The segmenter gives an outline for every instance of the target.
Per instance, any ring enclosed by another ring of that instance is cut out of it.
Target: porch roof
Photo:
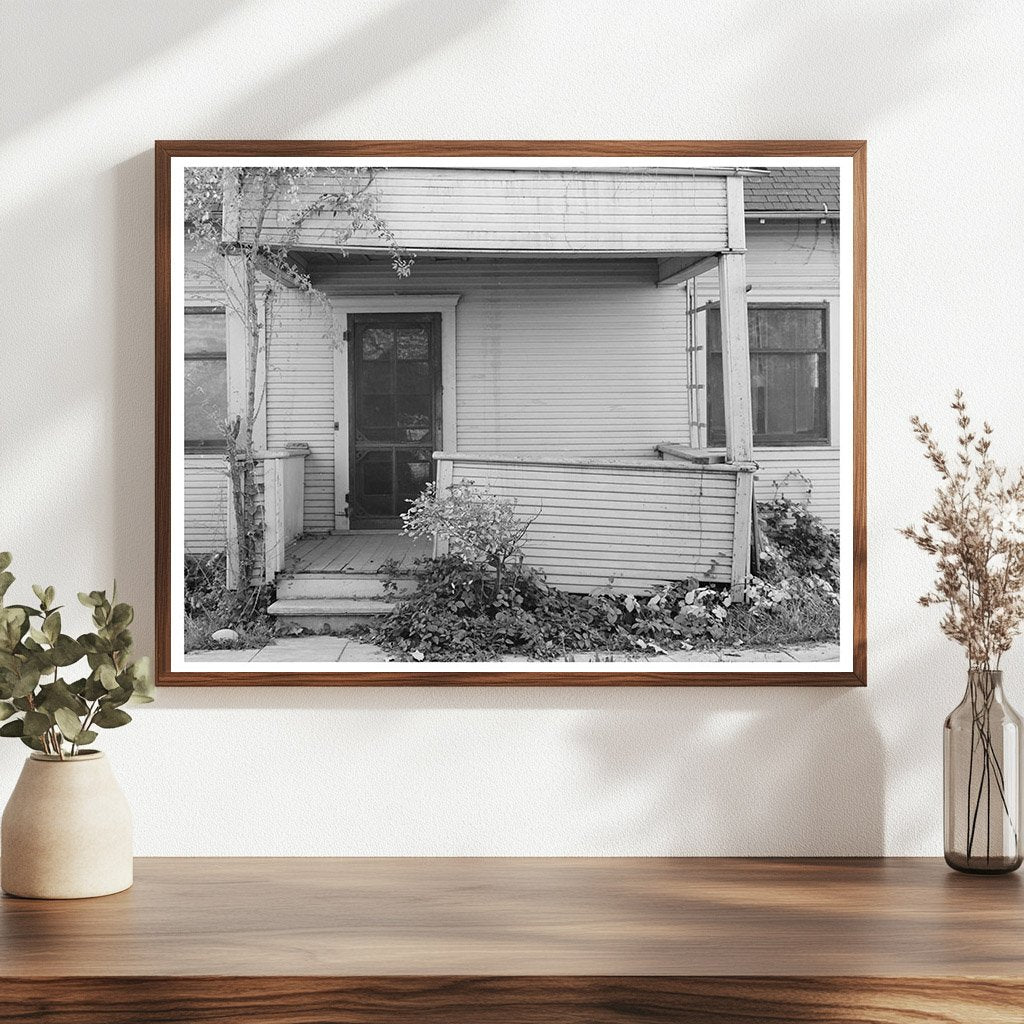
[[[696,258],[730,249],[730,205],[735,209],[736,188],[747,173],[737,169],[703,168],[609,169],[523,168],[518,169],[390,167],[373,171],[372,187],[379,193],[378,213],[402,247],[417,253],[558,256],[658,256],[686,254]],[[329,210],[306,217],[296,233],[288,217],[294,206],[283,202],[280,210],[273,210],[264,227],[264,239],[272,243],[277,232],[295,252],[385,252],[380,236],[365,228],[346,238]],[[326,174],[323,183],[314,178],[304,184],[311,205],[333,186]]]

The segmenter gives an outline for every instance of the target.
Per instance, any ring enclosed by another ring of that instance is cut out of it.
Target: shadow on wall
[[[377,737],[409,738],[422,730],[424,749],[434,750],[430,771],[467,755],[442,734],[459,726],[451,722],[436,736],[438,711],[465,712],[469,723],[480,710],[541,715],[534,726],[551,746],[538,746],[512,728],[493,757],[505,761],[509,792],[492,796],[504,804],[508,818],[491,840],[495,853],[517,849],[514,819],[560,812],[550,825],[565,832],[561,843],[539,849],[544,855],[580,851],[603,856],[630,855],[879,855],[885,848],[885,761],[882,739],[871,717],[866,690],[746,687],[738,688],[399,688],[259,688],[165,689],[146,715],[158,716],[177,707],[214,712],[251,711],[254,731],[266,730],[274,712],[301,711],[323,721],[335,721],[334,736]],[[392,820],[404,822],[400,845],[421,853],[420,842],[436,854],[436,836],[416,836],[417,827],[399,813]],[[516,778],[547,787],[547,793],[520,791]],[[400,773],[408,768],[401,756],[392,761],[391,771]],[[473,800],[456,787],[456,804]],[[457,816],[466,809],[452,805],[447,811]],[[390,784],[385,782],[379,795],[386,800]],[[354,792],[341,799],[343,804],[358,798]],[[480,770],[492,775],[490,759]]]
[[[592,846],[614,853],[627,846],[665,851],[683,857],[725,852],[738,856],[837,856],[876,855],[884,848],[885,785],[883,747],[862,690],[726,688],[671,691],[652,703],[641,690],[614,713],[588,716],[574,737],[583,754],[593,765],[595,794],[607,806],[602,832],[589,838]]]
[[[54,4],[10,3],[2,9],[3,36],[10,40],[45,40],[45,46],[8,46],[4,53],[5,77],[9,82],[35,83],[35,87],[5,89],[4,102],[0,107],[0,138],[6,137],[77,103],[83,96],[125,76],[133,70],[203,32],[230,9],[231,3],[212,4],[206,0],[177,0],[173,3],[147,6],[143,16],[135,0],[92,0],[87,4]]]
[[[503,6],[479,0],[468,3],[429,3],[422,0],[406,0],[380,12],[317,56],[254,86],[244,101],[210,113],[208,133],[218,137],[232,136],[223,124],[247,124],[258,110],[262,136],[290,135],[329,99],[332,108],[340,107],[471,30]],[[146,385],[154,376],[152,283],[153,161],[151,150],[118,164],[110,174],[115,207],[113,286],[116,292],[114,393],[112,397],[113,434],[120,452],[114,468],[114,490],[125,509],[148,508],[148,501],[139,501],[139,469],[154,459],[151,387]],[[139,612],[137,648],[143,650],[153,649],[152,616],[145,613],[153,607],[153,517],[127,514],[116,517],[112,524],[117,579],[148,582],[133,585],[130,597]],[[162,134],[173,134],[168,126],[160,126]]]
[[[860,79],[864,69],[889,67],[893,52],[900,52],[899,75],[875,76],[870,114],[873,120],[882,120],[888,108],[900,108],[948,81],[948,67],[935,54],[945,46],[961,47],[958,36],[966,31],[963,21],[985,19],[986,11],[949,0],[940,0],[925,7],[916,4],[822,5],[775,5],[769,18],[758,4],[746,5],[746,16],[729,25],[732,31],[722,48],[731,48],[740,39],[745,59],[732,61],[735,74],[748,78],[748,88],[759,88],[769,81],[774,94],[786,100],[775,107],[793,127],[792,138],[808,138],[807,126],[833,124],[836,130],[809,132],[813,137],[863,137],[863,126],[851,134],[848,125],[865,125],[863,96],[839,84]],[[823,110],[827,110],[829,121],[823,121]]]
[[[213,120],[222,134],[225,126],[249,121],[253,111],[259,111],[261,138],[288,137],[326,109],[340,111],[358,96],[385,83],[440,50],[449,47],[506,8],[510,0],[403,0],[383,9],[321,53],[259,83],[237,103],[217,110]],[[458,99],[454,91],[450,97],[437,96],[439,101]]]

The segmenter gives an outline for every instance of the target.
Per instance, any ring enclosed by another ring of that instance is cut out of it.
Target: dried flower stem
[[[973,716],[971,760],[968,773],[968,814],[967,853],[970,857],[976,843],[981,805],[985,801],[986,858],[990,855],[992,784],[1015,836],[1017,827],[1007,802],[999,752],[994,747],[990,715],[996,691],[992,673],[999,669],[1002,655],[1008,651],[1024,623],[1024,469],[1011,478],[1006,467],[996,464],[990,455],[992,427],[986,422],[979,432],[974,429],[961,391],[957,389],[952,405],[958,429],[957,445],[952,454],[945,453],[935,440],[931,426],[916,416],[911,419],[914,433],[941,479],[933,505],[923,515],[921,525],[904,527],[902,534],[936,559],[938,574],[932,589],[918,599],[923,606],[941,605],[945,609],[940,624],[943,633],[964,647],[970,672],[969,693]],[[975,772],[975,754],[980,752],[980,764]]]

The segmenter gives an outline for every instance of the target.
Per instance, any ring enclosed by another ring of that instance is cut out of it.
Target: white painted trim
[[[837,296],[823,299],[827,307],[828,339],[827,355],[829,370],[829,446],[838,447],[837,439],[841,436],[842,430],[840,400],[840,368],[842,364],[840,312],[840,304]],[[847,385],[852,387],[852,378]]]
[[[457,451],[457,357],[456,308],[462,293],[433,294],[371,295],[340,296],[333,299],[336,321],[346,325],[350,314],[399,312],[418,313],[438,313],[441,317],[441,354],[442,418],[441,448]],[[347,343],[342,342],[334,348],[334,413],[336,421],[334,471],[335,530],[346,531],[350,528],[345,497],[349,490],[350,466],[348,351]]]

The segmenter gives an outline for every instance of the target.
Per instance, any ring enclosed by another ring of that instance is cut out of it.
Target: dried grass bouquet
[[[1024,469],[1011,476],[1006,467],[996,464],[990,454],[992,428],[986,421],[979,432],[973,428],[961,390],[957,390],[951,406],[957,417],[958,441],[955,451],[948,456],[935,441],[931,426],[916,416],[911,419],[914,432],[941,479],[932,507],[924,513],[920,527],[909,526],[900,531],[920,548],[935,557],[938,573],[933,589],[918,599],[923,606],[942,605],[945,611],[940,624],[944,633],[965,648],[970,670],[989,672],[999,669],[1001,656],[1009,650],[1024,621]]]

